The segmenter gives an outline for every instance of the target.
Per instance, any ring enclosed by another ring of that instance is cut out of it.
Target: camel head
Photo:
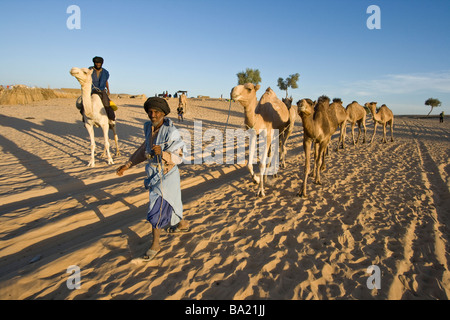
[[[260,87],[259,83],[256,87],[255,85],[251,83],[247,83],[243,85],[239,85],[233,88],[230,94],[231,99],[233,99],[239,102],[244,106],[248,106],[252,100],[256,99],[256,91],[258,91]]]
[[[285,104],[288,109],[290,109],[292,105],[293,99],[292,97],[288,98],[282,98],[282,102]]]
[[[340,98],[334,98],[333,100],[333,104],[334,103],[338,104],[343,105],[342,99]]]
[[[318,98],[317,103],[319,105],[329,105],[330,103],[330,98],[328,96],[324,95],[323,95]]]
[[[82,86],[86,85],[86,84],[90,85],[92,82],[92,78],[91,76],[93,72],[93,69],[83,68],[77,68],[75,67],[70,70],[70,74],[76,78]]]
[[[365,107],[369,108],[369,109],[373,114],[375,110],[376,112],[376,108],[377,102],[369,102],[371,103],[367,102],[369,103],[365,103]]]
[[[314,113],[314,107],[315,103],[310,99],[302,99],[297,102],[298,109],[298,113],[301,117],[302,114],[308,116]]]

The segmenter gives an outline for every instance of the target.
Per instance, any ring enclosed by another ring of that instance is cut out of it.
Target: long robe
[[[156,138],[152,144],[152,124],[150,120],[144,124],[145,142],[145,151],[148,161],[145,168],[148,177],[144,181],[144,185],[149,191],[149,208],[147,214],[147,219],[152,223],[153,227],[164,228],[169,224],[173,227],[183,219],[183,208],[181,195],[180,176],[177,164],[181,163],[181,152],[185,152],[186,148],[183,140],[179,132],[170,119],[165,118]],[[153,145],[160,145],[163,152],[163,156],[150,156],[153,154],[152,149]],[[159,219],[154,218],[156,213]],[[152,219],[149,218],[152,214]]]

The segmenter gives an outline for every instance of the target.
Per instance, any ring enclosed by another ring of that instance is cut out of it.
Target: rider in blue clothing
[[[109,119],[115,121],[115,115],[114,110],[110,106],[110,100],[108,96],[110,93],[108,78],[109,80],[109,73],[106,69],[102,68],[104,60],[102,57],[95,56],[93,59],[94,66],[89,68],[94,70],[92,74],[92,94],[99,94],[104,106]]]

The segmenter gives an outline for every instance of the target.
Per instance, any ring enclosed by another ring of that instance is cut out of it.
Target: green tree
[[[426,106],[430,106],[431,108],[431,109],[427,116],[429,116],[435,107],[439,107],[441,106],[441,102],[437,99],[433,98],[430,98],[426,100],[425,103]]]
[[[297,82],[299,79],[300,75],[297,73],[291,75],[284,80],[282,77],[278,78],[278,86],[280,89],[281,90],[286,91],[286,99],[288,96],[288,88],[296,89],[298,86]]]
[[[237,73],[238,81],[238,85],[242,85],[248,83],[252,83],[255,85],[259,84],[261,81],[260,70],[256,69],[247,68],[245,72],[244,71]]]

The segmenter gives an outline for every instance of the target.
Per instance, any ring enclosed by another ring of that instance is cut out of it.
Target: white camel
[[[249,159],[247,165],[254,182],[259,185],[258,196],[265,196],[264,185],[264,179],[268,172],[266,166],[267,164],[272,165],[272,159],[276,152],[273,150],[269,151],[272,146],[272,142],[278,139],[279,145],[279,153],[281,166],[285,167],[286,144],[287,140],[292,132],[294,127],[296,112],[294,108],[289,109],[282,101],[278,99],[274,91],[269,88],[265,92],[258,103],[256,92],[261,86],[250,83],[243,85],[239,85],[233,88],[230,95],[231,99],[238,101],[244,108],[245,124],[250,133],[249,150]],[[256,176],[253,170],[253,159],[255,155],[257,138],[258,133],[263,138],[263,149],[260,154],[260,177]]]
[[[95,167],[95,150],[96,148],[94,132],[94,126],[102,128],[104,139],[104,149],[103,156],[107,157],[108,164],[114,164],[110,151],[110,146],[108,133],[110,126],[113,131],[116,148],[116,155],[119,156],[120,154],[118,143],[118,138],[115,127],[115,122],[108,119],[105,109],[99,95],[95,94],[91,96],[92,84],[92,76],[93,69],[83,68],[77,68],[75,67],[70,70],[70,74],[77,79],[81,86],[82,96],[81,96],[84,108],[83,117],[85,126],[89,134],[91,150],[91,158],[88,167]]]

